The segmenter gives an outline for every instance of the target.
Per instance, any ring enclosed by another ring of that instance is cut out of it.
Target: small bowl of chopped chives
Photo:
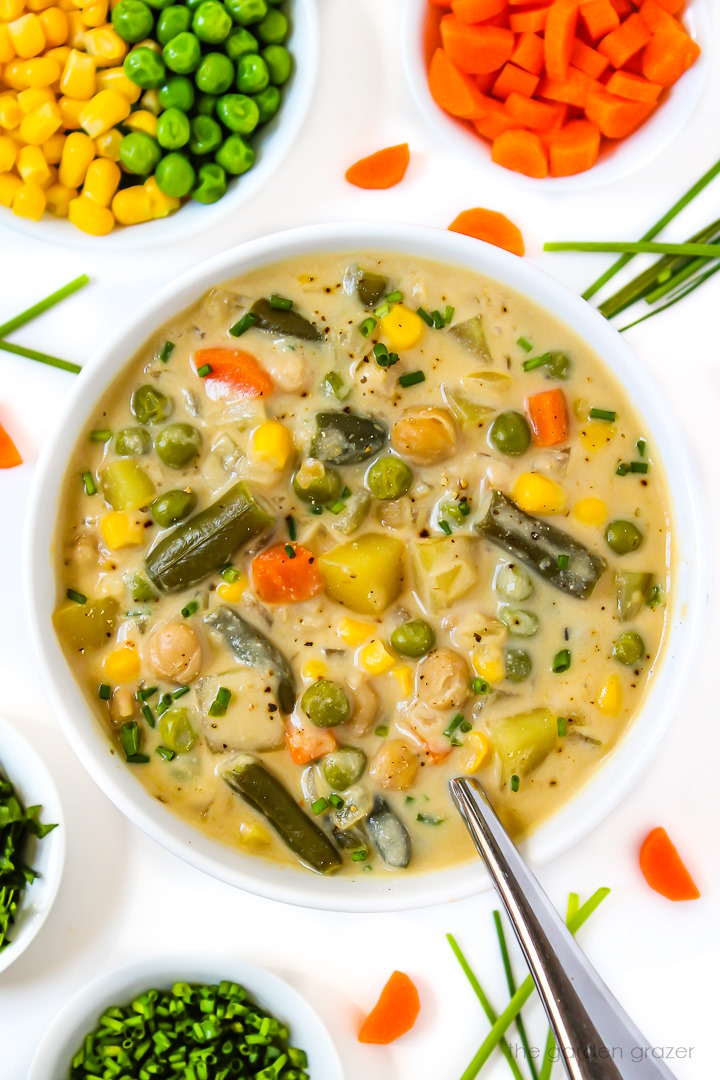
[[[62,810],[58,793],[49,771],[30,743],[7,721],[0,717],[0,973],[10,966],[26,949],[39,932],[55,900],[63,870],[65,850]]]
[[[32,1064],[27,1080],[93,1080],[118,1075],[156,1078],[186,1076],[238,1080],[342,1080],[343,1072],[331,1035],[315,1011],[298,992],[272,972],[228,955],[191,953],[153,957],[109,972],[81,990],[61,1011],[45,1033]],[[109,1060],[113,1071],[103,1070]]]

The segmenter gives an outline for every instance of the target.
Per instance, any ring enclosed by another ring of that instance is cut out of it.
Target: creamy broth
[[[448,778],[470,772],[478,776],[513,835],[526,834],[559,808],[598,769],[640,707],[664,640],[671,561],[669,507],[663,478],[633,405],[597,355],[569,329],[515,292],[463,269],[399,256],[364,253],[296,259],[258,270],[216,289],[156,333],[107,392],[79,439],[65,482],[58,539],[58,631],[70,663],[118,752],[153,796],[217,840],[295,866],[299,860],[264,818],[221,775],[233,763],[260,762],[342,852],[341,873],[425,871],[471,858],[471,845],[448,797]],[[226,514],[256,517],[245,543],[219,557],[217,537],[198,553],[167,548],[206,508],[224,502]],[[497,533],[506,526],[524,549],[547,548],[545,563],[526,566]],[[316,341],[261,327],[301,315]],[[232,337],[258,299],[274,297],[252,326]],[[245,357],[207,351],[240,350]]]

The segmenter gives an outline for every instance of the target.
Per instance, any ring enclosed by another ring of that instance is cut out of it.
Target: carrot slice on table
[[[443,46],[449,57],[461,70],[469,74],[483,74],[498,70],[510,59],[514,46],[514,36],[511,30],[500,27],[468,25],[453,15],[443,17],[440,28]]]
[[[436,103],[452,115],[466,119],[482,118],[486,111],[483,101],[483,95],[472,79],[457,67],[442,48],[438,48],[433,55],[428,72],[429,88]]]
[[[293,717],[287,721],[285,729],[285,738],[287,747],[294,764],[303,765],[315,760],[335,750],[337,746],[337,741],[331,729],[316,728],[309,720],[306,726]]]
[[[519,37],[511,58],[512,63],[536,75],[540,75],[544,69],[544,42],[538,35],[528,32],[523,32]]]
[[[412,980],[405,974],[399,971],[394,971],[382,991],[377,1003],[362,1025],[358,1034],[358,1040],[363,1043],[387,1045],[412,1029],[419,1015],[420,1003],[418,992]]]
[[[664,87],[671,87],[695,61],[701,52],[700,47],[684,32],[660,31],[654,34],[644,50],[642,68],[644,76],[651,82],[659,83]]]
[[[479,23],[503,13],[508,8],[508,0],[452,0],[451,7],[456,16],[462,21],[468,23]]]
[[[510,15],[509,21],[511,30],[517,33],[524,32],[540,32],[544,30],[548,21],[549,6],[520,11]]]
[[[565,396],[561,389],[557,388],[534,394],[528,397],[526,405],[533,433],[535,444],[542,447],[547,447],[559,444],[567,439],[569,426],[567,404]]]
[[[597,41],[618,27],[620,23],[619,16],[609,0],[589,0],[580,4],[579,14],[588,34],[593,41]]]
[[[571,64],[595,80],[599,79],[607,69],[610,60],[577,38],[574,43],[571,55]]]
[[[539,82],[539,76],[535,75],[520,68],[509,62],[503,68],[494,83],[492,90],[494,96],[501,99],[505,99],[514,91],[530,97],[534,94]]]
[[[664,828],[658,827],[649,832],[641,847],[639,857],[640,867],[649,886],[654,890],[670,900],[677,901],[698,899],[701,895],[698,889]]]
[[[0,424],[0,469],[5,469],[14,467],[22,464],[23,460],[16,447],[13,441],[4,428]]]
[[[198,372],[209,366],[211,371],[202,378],[207,394],[212,400],[252,398],[267,396],[273,392],[274,386],[272,378],[252,354],[241,350],[218,347],[198,350],[192,358]]]
[[[632,101],[618,97],[603,90],[590,92],[585,112],[587,119],[594,123],[607,138],[618,139],[626,137],[639,127],[653,111],[653,106],[644,102]]]
[[[508,115],[514,118],[518,127],[524,127],[537,130],[548,130],[561,125],[564,119],[564,108],[560,105],[551,104],[530,98],[513,91],[508,97],[505,104],[505,109]]]
[[[567,123],[561,130],[544,133],[543,138],[548,150],[550,176],[557,177],[573,175],[589,170],[597,162],[600,146],[600,132],[597,126],[585,120],[574,120]]]
[[[548,174],[548,157],[541,140],[534,132],[518,129],[512,129],[502,133],[494,140],[492,148],[492,160],[496,163],[534,178],[545,178]]]
[[[650,83],[647,79],[622,71],[615,71],[608,81],[607,86],[608,92],[627,99],[644,102],[652,104],[656,103],[663,88],[659,83]]]
[[[270,603],[280,603],[304,601],[316,595],[323,590],[324,584],[313,553],[307,549],[297,544],[277,544],[260,553],[253,559],[251,567],[252,578],[256,593],[262,601]]]
[[[345,174],[346,179],[355,186],[365,189],[387,189],[396,185],[403,179],[409,163],[410,157],[408,144],[404,143],[385,148],[359,160],[348,168]]]
[[[519,256],[524,255],[525,251],[523,238],[519,229],[502,213],[478,207],[462,211],[448,227],[449,231],[454,231],[492,244]]]
[[[578,0],[556,0],[549,9],[545,33],[545,66],[548,77],[557,80],[563,80],[566,75],[575,38],[575,32],[578,15]]]
[[[544,79],[540,86],[540,94],[544,98],[584,108],[587,103],[588,94],[591,90],[603,88],[598,82],[577,68],[570,66],[564,80]]]

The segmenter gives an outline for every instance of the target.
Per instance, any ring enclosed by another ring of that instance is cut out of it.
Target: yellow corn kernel
[[[0,136],[0,173],[6,173],[11,171],[14,165],[18,155],[19,147],[16,141],[8,135]]]
[[[69,206],[70,201],[77,198],[78,193],[76,189],[67,187],[59,183],[54,183],[46,191],[47,208],[54,216],[65,218],[68,216]]]
[[[48,164],[59,165],[61,159],[66,137],[63,132],[57,132],[48,139],[41,147],[44,156]]]
[[[70,10],[65,12],[68,22],[68,32],[66,42],[72,49],[83,51],[85,48],[85,37],[88,29],[82,21],[80,13],[75,10]]]
[[[0,22],[0,64],[5,64],[13,60],[16,55],[14,47],[12,43],[7,25]]]
[[[71,223],[88,234],[97,236],[106,235],[112,231],[115,223],[114,217],[110,209],[100,206],[87,196],[81,195],[69,202],[68,209],[68,217]]]
[[[385,647],[382,641],[374,638],[360,650],[359,657],[360,664],[366,672],[372,675],[380,675],[390,670],[395,664],[395,660]]]
[[[13,130],[18,127],[22,117],[22,111],[16,98],[9,94],[5,94],[0,99],[0,126],[6,130]]]
[[[108,8],[108,0],[96,0],[92,3],[83,5],[81,12],[81,18],[86,27],[93,28],[101,27],[107,22]]]
[[[473,668],[478,676],[485,679],[492,684],[497,684],[505,679],[505,667],[502,653],[499,646],[488,644],[480,647],[472,654],[472,662]]]
[[[466,759],[464,765],[465,771],[469,773],[475,772],[487,762],[492,752],[493,748],[492,742],[486,733],[478,731],[473,731],[468,734],[466,741]]]
[[[124,96],[116,91],[106,90],[98,93],[89,101],[80,113],[81,126],[90,137],[94,138],[120,123],[127,117],[130,111],[130,104]]]
[[[27,61],[25,67],[25,76],[29,87],[36,88],[45,88],[57,83],[60,77],[61,69],[57,61],[46,56],[41,56]]]
[[[45,56],[47,58],[58,62],[61,74],[72,51],[70,46],[66,44],[63,44],[46,51]]]
[[[301,672],[302,678],[307,681],[315,681],[324,678],[327,673],[327,668],[324,662],[320,660],[309,660],[303,666]]]
[[[153,216],[152,206],[149,194],[143,186],[137,185],[120,190],[115,196],[112,202],[112,211],[118,223],[125,226],[133,225],[152,220]]]
[[[247,576],[243,575],[235,581],[231,582],[223,582],[218,585],[216,591],[217,595],[227,602],[232,603],[236,603],[240,602],[244,593],[248,587],[248,581]],[[134,222],[120,222],[123,224],[131,224]],[[133,189],[124,189],[127,191]],[[121,219],[117,218],[118,222]]]
[[[122,133],[118,128],[113,128],[99,136],[94,140],[97,157],[106,158],[113,161],[119,161],[120,151],[120,147],[123,137]]]
[[[39,15],[47,45],[53,48],[63,46],[67,40],[69,29],[69,25],[66,13],[56,6],[50,6]]]
[[[579,435],[580,441],[584,448],[592,452],[596,452],[608,445],[614,436],[616,430],[613,424],[603,421],[589,421],[580,428]]]
[[[96,62],[94,58],[81,52],[76,49],[72,49],[60,79],[60,89],[61,93],[77,99],[90,100],[96,92]]]
[[[25,0],[25,4],[26,10],[32,12],[40,14],[46,9],[52,6],[55,2],[55,0]]]
[[[142,520],[135,515],[124,512],[111,511],[100,520],[100,531],[108,547],[113,551],[130,546],[140,545],[144,543],[146,532]]]
[[[409,665],[403,664],[393,666],[390,670],[390,674],[396,679],[400,687],[402,698],[409,698],[413,692],[414,686],[413,670]]]
[[[17,58],[5,64],[2,74],[2,80],[8,89],[19,91],[28,87],[27,78],[26,61]]]
[[[158,116],[163,111],[159,99],[159,94],[157,88],[153,88],[146,91],[142,96],[140,103],[143,108]]]
[[[31,146],[24,146],[19,150],[16,162],[16,170],[24,183],[36,185],[40,187],[47,185],[51,182],[51,175],[50,167],[46,161],[39,147]]]
[[[7,22],[14,20],[21,16],[25,9],[25,4],[24,0],[0,0],[0,20]]]
[[[87,171],[95,155],[95,145],[92,139],[83,132],[71,132],[66,139],[60,163],[59,172],[60,182],[67,187],[76,188],[80,187],[84,182]]]
[[[130,114],[124,123],[124,127],[134,131],[141,131],[153,137],[156,135],[158,120],[157,116],[149,111],[140,109]]]
[[[80,128],[80,114],[87,104],[86,100],[73,98],[66,96],[62,96],[58,102],[61,113],[64,128],[69,131],[73,131]]]
[[[163,218],[176,211],[180,206],[180,200],[176,198],[165,195],[158,186],[154,176],[148,179],[143,185],[150,198],[152,210],[152,215],[154,219]]]
[[[520,475],[513,486],[513,497],[522,510],[528,513],[539,514],[547,514],[560,513],[565,509],[567,501],[565,493],[562,487],[554,481],[539,473],[528,472]]]
[[[574,517],[583,524],[594,526],[599,526],[607,519],[608,511],[605,502],[601,499],[594,497],[588,497],[578,501],[574,506],[572,512]]]
[[[27,88],[20,91],[17,95],[17,100],[22,112],[25,117],[46,104],[55,104],[55,96],[49,89],[37,87],[38,88]]]
[[[26,59],[36,56],[42,53],[45,47],[45,39],[41,23],[37,15],[33,13],[27,13],[7,24],[11,40],[17,56]]]
[[[109,207],[116,192],[121,178],[120,167],[114,162],[103,158],[92,161],[87,171],[83,188],[83,193],[90,198],[100,206]]]
[[[42,217],[46,206],[46,198],[44,190],[36,184],[25,183],[17,190],[13,198],[12,206],[13,212],[16,216],[36,221]]]
[[[249,850],[254,851],[259,851],[268,848],[272,841],[270,833],[261,824],[254,822],[241,822],[239,826],[239,833],[238,838],[240,843]]]
[[[57,0],[58,5],[61,9],[67,13],[76,12],[78,9],[78,4],[73,0]]]
[[[106,655],[103,661],[103,671],[108,680],[112,683],[122,683],[132,681],[138,678],[141,668],[141,661],[137,651],[134,646],[127,644],[115,649]]]
[[[17,191],[23,186],[22,181],[17,175],[10,173],[0,174],[0,205],[9,208],[12,206],[13,200]]]
[[[249,449],[250,455],[257,461],[268,464],[278,472],[283,470],[291,459],[295,449],[292,435],[288,429],[278,421],[269,420],[263,423],[253,431],[250,438]]]
[[[390,347],[393,351],[401,351],[409,349],[417,345],[423,336],[425,324],[418,314],[401,304],[396,304],[391,308],[390,312],[380,320],[383,333],[387,339]]]
[[[622,706],[622,692],[620,680],[617,675],[612,674],[607,679],[600,690],[597,703],[600,710],[607,715],[617,717],[620,713]]]
[[[142,92],[141,88],[127,78],[122,67],[103,68],[96,72],[96,84],[97,90],[114,90],[123,94],[132,105],[139,99]]]
[[[85,29],[83,37],[84,44],[88,53],[95,58],[98,67],[114,67],[122,63],[128,50],[128,46],[110,24],[95,28]]]
[[[376,628],[372,625],[358,620],[344,617],[339,622],[337,626],[337,632],[339,637],[348,645],[352,647],[358,646],[369,639],[375,631]]]
[[[19,128],[20,140],[32,145],[40,146],[44,143],[60,128],[62,121],[60,110],[56,104],[46,103],[23,118]]]

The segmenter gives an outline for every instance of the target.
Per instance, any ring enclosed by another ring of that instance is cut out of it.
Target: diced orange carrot
[[[525,32],[520,34],[511,58],[512,63],[536,75],[542,74],[544,67],[544,44],[542,39],[534,33]]]
[[[308,720],[306,724],[293,717],[287,721],[285,729],[285,738],[287,747],[294,764],[303,765],[315,760],[335,750],[337,746],[337,741],[331,729],[327,728],[317,728]]]
[[[620,19],[616,11],[612,6],[609,0],[587,0],[581,3],[579,14],[591,39],[596,41],[605,36],[620,25]]]
[[[565,116],[561,106],[538,101],[513,91],[508,97],[505,103],[505,109],[508,115],[515,119],[517,125],[536,130],[547,130],[559,126]]]
[[[496,163],[512,170],[534,178],[545,178],[548,174],[548,160],[546,151],[538,135],[532,132],[521,129],[512,129],[502,133],[494,140],[492,148],[492,160]]]
[[[527,32],[540,32],[544,30],[546,26],[549,12],[549,7],[544,7],[534,8],[512,13],[509,20],[510,25],[510,29],[516,33]]]
[[[15,467],[23,463],[23,460],[16,447],[12,439],[2,425],[0,425],[0,469],[5,469]]]
[[[208,366],[212,369],[201,379],[209,399],[215,400],[254,398],[268,396],[273,392],[274,384],[271,377],[254,356],[246,351],[220,347],[199,349],[192,358],[198,372]]]
[[[516,91],[531,98],[535,92],[539,82],[539,76],[534,75],[511,63],[506,63],[494,83],[492,91],[493,95],[500,99],[506,99],[510,93]]]
[[[358,1039],[361,1043],[385,1045],[394,1041],[413,1028],[420,1011],[420,999],[416,988],[411,979],[404,973],[395,970],[382,990],[379,1000],[360,1028]]]
[[[631,100],[640,101],[652,104],[656,103],[663,88],[659,83],[650,83],[647,79],[622,71],[615,71],[609,80],[606,87],[609,93]]]
[[[624,99],[602,90],[590,92],[585,112],[588,120],[597,125],[603,135],[609,138],[617,139],[626,137],[639,127],[653,111],[653,106],[646,103]]]
[[[684,4],[684,0],[657,0],[670,14],[675,15],[680,13]]]
[[[574,42],[578,13],[578,0],[555,0],[549,9],[544,39],[545,45],[545,66],[548,77],[557,80],[563,80],[566,75]]]
[[[630,16],[615,30],[602,39],[598,46],[598,51],[609,58],[610,62],[616,69],[622,68],[631,57],[644,48],[651,38],[652,34],[648,27],[639,14],[635,13]]]
[[[468,23],[480,23],[506,11],[508,4],[508,0],[452,0],[451,6],[454,13],[461,21]]]
[[[658,827],[651,831],[642,844],[639,855],[640,868],[648,884],[652,889],[668,899],[675,901],[694,900],[700,898],[700,892],[664,828]]]
[[[255,590],[260,600],[270,603],[302,602],[323,591],[324,583],[315,558],[312,552],[298,544],[276,544],[258,554],[252,561],[251,572]]]
[[[492,98],[486,98],[486,111],[484,117],[471,121],[478,132],[487,139],[493,140],[501,133],[517,126],[517,122],[507,114],[500,102]]]
[[[449,9],[452,7],[452,0],[429,0],[430,4],[434,6]]]
[[[644,50],[642,68],[643,74],[649,81],[658,83],[665,87],[671,87],[689,67],[693,64],[700,54],[700,47],[685,32],[675,32],[661,31],[654,34]]]
[[[639,14],[651,31],[656,32],[664,30],[671,31],[684,32],[682,25],[671,15],[665,7],[656,0],[644,0],[640,7]]]
[[[498,70],[510,59],[514,46],[514,36],[511,30],[498,27],[467,25],[453,15],[443,16],[440,27],[443,46],[449,57],[461,70],[469,74],[481,74]]]
[[[484,74],[474,76],[474,82],[478,89],[485,95],[489,94],[496,80],[497,76],[496,71]]]
[[[347,181],[355,186],[365,189],[387,189],[396,185],[403,179],[410,160],[409,144],[405,143],[385,148],[357,161],[347,169],[345,176]]]
[[[526,403],[527,411],[533,433],[533,440],[536,445],[542,447],[554,446],[565,441],[568,436],[569,424],[566,398],[561,388],[550,389],[528,396]]]
[[[587,120],[578,119],[570,121],[561,129],[544,133],[542,137],[548,151],[550,176],[557,177],[574,175],[592,168],[598,159],[601,138],[599,129]]]
[[[569,66],[565,80],[559,81],[545,78],[540,85],[539,92],[542,97],[555,101],[563,102],[584,109],[586,105],[588,94],[590,90],[602,88],[599,83],[577,68]]]
[[[473,119],[483,117],[486,111],[482,99],[482,94],[472,79],[457,68],[442,48],[438,48],[433,55],[428,72],[429,87],[432,95],[437,104],[451,114],[466,119]]]
[[[501,213],[483,208],[473,208],[461,212],[448,227],[448,230],[478,239],[499,247],[519,256],[523,256],[525,252],[523,237],[518,227]]]
[[[571,64],[594,79],[599,79],[609,66],[609,60],[580,40],[576,39],[571,55]]]
[[[610,0],[611,4],[619,16],[622,21],[632,14],[634,9],[631,0]]]

